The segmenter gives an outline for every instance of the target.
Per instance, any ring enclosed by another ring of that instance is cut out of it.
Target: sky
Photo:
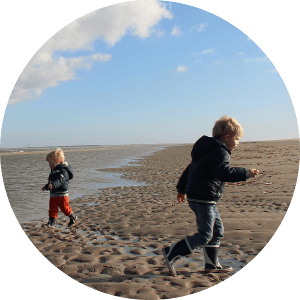
[[[207,11],[187,5],[165,1],[148,0],[121,3],[96,10],[77,19],[58,31],[39,48],[32,52],[32,57],[18,79],[9,98],[2,125],[1,147],[93,145],[178,143],[194,143],[202,134],[210,135],[215,121],[223,115],[234,116],[244,128],[244,141],[297,138],[298,132],[296,117],[291,99],[284,83],[272,62],[250,37],[226,21]]]

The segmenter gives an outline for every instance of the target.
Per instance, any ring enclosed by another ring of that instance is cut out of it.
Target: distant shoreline
[[[60,147],[62,148],[64,152],[76,152],[87,151],[103,151],[121,149],[135,148],[140,147],[138,148],[153,146],[151,147],[159,146],[163,147],[175,145],[176,144],[154,144],[152,145],[148,144],[140,145],[142,144],[137,144],[135,145],[131,145],[127,146],[123,145],[117,146],[103,146],[103,148],[100,147],[102,146],[89,146],[92,147],[96,147],[94,148],[84,148],[87,146],[72,146]],[[3,155],[17,155],[36,154],[49,153],[50,150],[58,147],[49,148],[47,147],[49,149],[45,150],[27,151],[23,151],[13,152],[13,150],[10,151],[12,152],[0,152],[0,157]],[[29,148],[14,148],[17,149],[31,149]],[[2,148],[0,148],[0,151],[5,150]],[[65,149],[68,148],[72,148],[72,147],[75,149]],[[35,147],[30,148],[35,150]],[[76,147],[81,147],[79,148],[75,148]]]
[[[247,143],[264,143],[268,142],[266,143],[270,142],[274,143],[287,142],[300,142],[300,138],[294,138],[292,139],[284,139],[274,140],[270,140],[254,141],[246,141],[240,142],[240,144]]]
[[[63,148],[64,152],[83,151],[90,151],[111,150],[128,148],[156,146],[164,146],[187,145],[191,145],[194,143],[173,143],[167,144],[139,144],[117,145],[88,145],[66,146],[54,146],[36,147],[4,148],[0,148],[0,156],[5,155],[15,155],[34,154],[38,154],[47,153],[53,149],[58,147]],[[252,144],[265,143],[296,143],[296,142],[300,143],[300,138],[296,138],[292,139],[269,140],[259,141],[243,141],[239,144],[247,144],[254,143]],[[42,149],[40,150],[30,151],[30,149]],[[20,149],[19,151],[15,151],[12,149]],[[10,148],[10,152],[1,152],[2,151],[8,151]],[[74,149],[67,149],[69,148],[76,148]],[[27,149],[28,151],[23,151]]]

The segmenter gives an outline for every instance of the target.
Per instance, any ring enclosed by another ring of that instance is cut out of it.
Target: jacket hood
[[[72,167],[66,162],[65,162],[61,164],[60,164],[55,167],[55,170],[58,170],[65,169],[68,173],[70,181],[74,176]]]
[[[202,136],[201,138],[197,140],[192,149],[191,154],[192,160],[197,161],[207,154],[211,152],[220,147],[226,149],[231,155],[231,151],[227,148],[225,144],[216,138],[206,136]]]

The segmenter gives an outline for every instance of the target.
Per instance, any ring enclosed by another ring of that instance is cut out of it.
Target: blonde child
[[[212,131],[213,137],[202,136],[194,145],[191,154],[192,160],[182,174],[177,185],[177,199],[179,203],[182,203],[186,196],[190,207],[195,214],[196,218],[198,232],[162,249],[163,254],[168,268],[172,275],[176,277],[175,263],[178,258],[192,254],[193,250],[199,247],[203,247],[205,262],[205,271],[210,272],[228,272],[232,270],[232,267],[221,266],[218,259],[218,248],[223,237],[223,225],[217,207],[217,203],[221,197],[225,182],[232,182],[245,181],[259,174],[259,171],[255,169],[247,169],[239,167],[230,167],[229,162],[231,151],[235,150],[239,144],[239,140],[243,135],[243,130],[240,124],[233,118],[225,116],[216,121]]]
[[[65,157],[62,149],[58,148],[56,150],[49,153],[46,158],[46,161],[48,161],[51,171],[48,179],[48,183],[42,188],[43,191],[48,190],[50,191],[49,214],[49,220],[47,224],[43,225],[47,227],[54,228],[55,221],[58,215],[58,208],[60,208],[63,213],[71,219],[68,224],[68,228],[74,225],[77,218],[72,211],[69,205],[69,197],[68,192],[69,182],[73,177],[73,171],[71,166],[65,161]]]

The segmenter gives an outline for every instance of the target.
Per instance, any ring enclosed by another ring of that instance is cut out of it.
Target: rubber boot
[[[175,243],[169,247],[162,248],[162,252],[167,264],[167,266],[170,272],[174,277],[177,276],[177,275],[174,264],[180,257],[185,256],[192,254],[192,251],[190,247],[186,238],[183,239]]]
[[[48,223],[47,224],[43,224],[42,227],[55,228],[54,223],[55,225],[55,218],[53,217],[49,217]]]
[[[70,220],[68,224],[68,227],[72,227],[75,223],[77,219],[77,218],[73,213],[73,212],[69,215],[70,219]]]
[[[215,272],[213,273],[229,272],[233,270],[232,267],[226,266],[225,265],[223,266],[219,263],[218,256],[218,252],[219,248],[217,247],[211,247],[205,246],[207,247],[203,247],[205,260],[205,272]]]

